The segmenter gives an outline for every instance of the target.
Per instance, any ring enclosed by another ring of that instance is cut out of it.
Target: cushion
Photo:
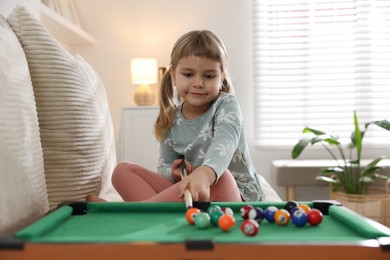
[[[256,176],[258,177],[260,183],[261,183],[263,191],[266,196],[266,198],[262,201],[267,202],[281,202],[282,200],[279,195],[278,195],[274,189],[265,178],[261,175],[257,174]]]
[[[35,19],[31,13],[23,6],[17,6],[10,15],[8,21],[18,38],[25,52],[28,63],[37,104],[38,116],[44,160],[45,173],[50,209],[64,201],[75,200],[83,200],[89,194],[99,195],[104,197],[111,184],[110,179],[113,168],[116,163],[115,148],[111,117],[103,85],[98,77],[85,62],[67,52],[51,35],[39,20]]]
[[[0,226],[0,235],[10,234],[34,221],[48,211],[48,201],[44,174],[43,157],[39,133],[37,113],[31,80],[26,59],[22,48],[14,33],[5,21],[4,17],[0,16],[0,112]]]

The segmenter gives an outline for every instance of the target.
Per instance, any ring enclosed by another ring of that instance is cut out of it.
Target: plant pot
[[[343,192],[336,192],[332,191],[332,187],[330,187],[330,199],[335,200],[339,202],[344,206],[366,217],[376,221],[389,227],[390,227],[390,192],[389,187],[390,183],[388,180],[384,188],[376,187],[372,187],[368,188],[365,194],[361,195],[351,194],[347,194]]]

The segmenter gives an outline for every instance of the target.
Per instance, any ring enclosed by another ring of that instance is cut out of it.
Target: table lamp
[[[158,70],[157,65],[157,60],[149,58],[136,58],[131,60],[131,69],[132,83],[140,85],[134,94],[134,102],[139,106],[149,106],[153,104],[155,99],[155,95],[148,84],[155,84],[157,81],[157,74]]]

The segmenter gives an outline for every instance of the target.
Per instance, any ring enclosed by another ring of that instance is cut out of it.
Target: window
[[[254,0],[253,26],[254,47],[255,135],[256,145],[263,147],[292,146],[301,136],[302,129],[306,126],[336,134],[348,140],[353,129],[353,111],[356,110],[361,128],[367,122],[389,118],[390,112],[390,0],[333,0]],[[376,126],[371,125],[365,136],[365,145],[390,144],[390,132]]]

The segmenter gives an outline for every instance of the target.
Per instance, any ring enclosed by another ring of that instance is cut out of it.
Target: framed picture
[[[81,26],[75,5],[74,0],[53,0],[51,1],[56,1],[58,6],[59,12],[62,16],[71,22],[81,27]]]
[[[56,12],[59,12],[58,3],[57,5],[57,0],[41,0],[42,3],[48,7]]]

